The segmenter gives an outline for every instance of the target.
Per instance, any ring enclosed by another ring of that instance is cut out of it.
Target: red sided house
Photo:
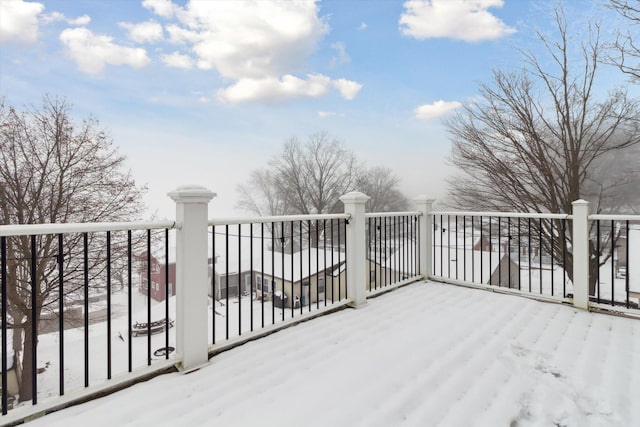
[[[148,259],[146,252],[138,256],[138,273],[139,279],[138,284],[138,291],[147,296],[149,287],[148,280],[148,273],[151,279],[150,294],[151,298],[157,301],[164,301],[167,296],[167,289],[166,282],[168,272],[168,285],[169,296],[174,296],[176,293],[176,267],[175,263],[171,263],[167,266],[159,262],[157,258],[153,256],[150,257],[150,273],[147,269]]]

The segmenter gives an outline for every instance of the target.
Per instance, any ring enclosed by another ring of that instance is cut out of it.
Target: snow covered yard
[[[28,423],[29,427],[90,425],[95,426],[252,426],[392,426],[470,426],[627,426],[640,425],[640,414],[637,402],[640,395],[640,321],[579,311],[571,307],[444,284],[416,283],[369,301],[367,306],[357,310],[348,309],[298,325],[215,356],[207,367],[190,374],[168,374],[92,402],[57,412]]]

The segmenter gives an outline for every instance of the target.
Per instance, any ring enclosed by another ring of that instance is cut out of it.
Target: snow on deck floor
[[[103,398],[31,421],[28,426],[222,426],[472,426],[640,426],[640,321],[579,311],[570,307],[443,284],[417,283],[371,300],[364,309],[349,309],[315,319],[215,356],[207,367],[187,375],[177,373],[162,376]]]

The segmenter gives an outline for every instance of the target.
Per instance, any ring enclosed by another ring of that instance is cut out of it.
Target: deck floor
[[[306,322],[213,357],[209,366],[190,374],[168,374],[106,397],[33,420],[28,426],[214,426],[530,426],[553,425],[580,426],[640,426],[640,321],[579,311],[567,306],[443,284],[421,282],[372,299],[363,309],[348,309]]]

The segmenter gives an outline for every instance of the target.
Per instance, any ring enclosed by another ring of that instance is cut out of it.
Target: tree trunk
[[[38,308],[36,315],[35,331],[31,328],[31,318],[28,319],[24,327],[24,338],[22,364],[22,370],[21,381],[19,389],[19,401],[21,402],[28,401],[33,399],[33,378],[32,374],[37,367],[33,365],[33,355],[37,348],[37,333],[40,316],[40,311]],[[35,349],[32,345],[32,338],[34,331],[36,336]]]

